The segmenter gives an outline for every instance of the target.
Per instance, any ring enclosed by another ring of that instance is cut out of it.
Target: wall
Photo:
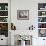
[[[13,25],[16,25],[16,29],[19,30],[28,30],[29,26],[31,26],[33,24],[35,26],[35,30],[36,34],[34,35],[33,42],[33,46],[40,46],[38,43],[42,44],[41,43],[43,44],[43,39],[42,38],[34,37],[37,35],[38,37],[38,29],[37,31],[38,23],[38,17],[37,19],[38,13],[38,3],[45,3],[46,1],[46,0],[11,0],[11,22],[15,24]],[[28,9],[29,11],[29,20],[17,20],[17,10],[22,10],[23,9]],[[18,30],[18,32],[19,32],[19,31]],[[33,34],[34,34],[34,33],[33,32]],[[42,40],[41,41],[41,39],[42,39]]]
[[[36,27],[35,23],[37,23],[37,2],[28,0],[22,0],[24,1],[20,0],[16,0],[14,1],[12,0],[11,5],[11,15],[12,15],[11,19],[12,21],[10,22],[14,22],[15,26],[16,24],[16,29],[19,30],[24,30],[22,29],[26,30],[29,29],[29,25],[30,27],[33,23]],[[29,10],[29,20],[17,20],[17,10]],[[32,2],[33,2],[33,3],[32,4]],[[35,18],[36,18],[36,19],[35,20]]]
[[[43,0],[11,0],[11,22],[15,24],[13,25],[16,25],[16,29],[19,30],[24,30],[22,29],[26,30],[30,28],[28,27],[31,26],[33,24],[36,28],[37,30],[37,28],[38,24],[37,26],[38,20],[37,22],[38,18],[37,20],[38,10],[37,11],[38,7],[38,3],[43,2],[45,2],[46,0],[41,1]],[[29,10],[29,20],[17,20],[17,10]]]

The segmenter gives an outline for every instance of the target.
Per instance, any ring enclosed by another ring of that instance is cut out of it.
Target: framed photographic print
[[[29,20],[29,10],[17,10],[17,19],[20,20]]]

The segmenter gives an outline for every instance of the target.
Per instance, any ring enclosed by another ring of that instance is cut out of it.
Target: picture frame
[[[20,20],[29,20],[29,10],[17,10],[17,19]]]

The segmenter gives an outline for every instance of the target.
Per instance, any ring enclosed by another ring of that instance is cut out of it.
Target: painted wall
[[[15,31],[19,30],[24,30],[22,31],[30,29],[29,28],[30,25],[31,27],[32,23],[35,27],[35,30],[36,34],[32,33],[34,34],[34,38],[32,39],[33,41],[33,46],[44,46],[43,39],[44,38],[38,38],[38,30],[37,31],[38,23],[38,17],[37,19],[38,13],[38,3],[45,3],[46,1],[46,0],[11,0],[11,22],[15,24],[13,25],[16,25],[16,29],[18,29]],[[29,10],[29,20],[17,20],[17,10]],[[37,37],[35,37],[36,35]],[[19,32],[20,31],[18,31],[18,32]],[[39,44],[38,45],[38,43],[39,43]],[[43,45],[40,45],[41,44]]]
[[[32,1],[28,0],[22,0],[24,1],[20,0],[13,0],[15,1],[12,0],[11,3],[11,17],[12,15],[11,19],[12,21],[10,22],[12,22],[16,25],[16,29],[19,30],[28,30],[30,28],[28,27],[32,25],[32,24],[36,26],[35,23],[37,23],[37,2],[30,0]],[[29,20],[17,20],[17,10],[29,10]],[[32,2],[33,2],[33,3],[32,4]]]
[[[36,30],[38,26],[38,24],[37,26],[38,20],[37,18],[38,14],[38,3],[42,2],[45,3],[46,1],[46,0],[11,0],[11,22],[15,24],[13,25],[16,25],[16,29],[19,30],[28,30],[29,28],[29,26],[34,25],[35,27]],[[29,20],[17,20],[17,10],[29,10]]]

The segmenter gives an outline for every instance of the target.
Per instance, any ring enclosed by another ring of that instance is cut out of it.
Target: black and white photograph
[[[29,20],[29,10],[17,10],[17,19],[20,20]]]

